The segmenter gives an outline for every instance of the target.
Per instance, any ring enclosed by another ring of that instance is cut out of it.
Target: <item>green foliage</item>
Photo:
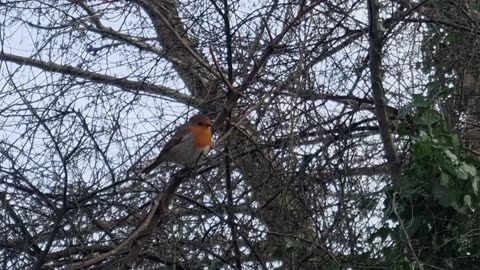
[[[390,239],[394,242],[393,246],[383,251],[386,261],[394,265],[394,269],[414,269],[416,264],[415,255],[422,264],[438,267],[442,269],[473,269],[471,264],[462,262],[466,258],[473,258],[480,255],[478,237],[470,235],[472,230],[477,228],[479,219],[477,214],[480,204],[478,193],[480,178],[478,174],[479,162],[464,154],[459,136],[445,128],[443,116],[440,112],[434,109],[435,99],[421,96],[414,96],[412,103],[415,113],[412,118],[400,127],[404,135],[411,139],[410,158],[404,167],[402,176],[386,188],[387,198],[384,211],[386,221],[393,221],[395,225],[390,225],[386,222],[384,227],[379,230],[375,236],[383,240]]]
[[[477,14],[480,9],[480,1],[456,1],[432,0],[424,3],[423,8],[432,20],[447,22],[446,24],[428,24],[423,28],[422,51],[422,60],[417,67],[427,75],[430,81],[426,86],[428,95],[413,95],[411,106],[400,111],[400,116],[404,123],[399,126],[399,135],[409,140],[409,159],[402,168],[402,176],[386,188],[387,197],[384,210],[385,224],[375,236],[392,244],[382,252],[384,263],[394,269],[421,269],[419,262],[426,269],[479,269],[480,247],[480,238],[477,233],[480,229],[479,200],[479,174],[480,162],[467,154],[463,146],[462,138],[453,130],[461,128],[462,115],[471,109],[462,107],[470,102],[461,98],[470,95],[476,96],[479,92],[465,93],[464,80],[465,74],[479,76],[480,56],[474,48],[479,36],[464,30],[470,28],[470,14]],[[467,27],[449,27],[448,24]]]

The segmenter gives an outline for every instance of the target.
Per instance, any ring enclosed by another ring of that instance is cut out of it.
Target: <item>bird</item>
[[[172,162],[179,165],[184,165],[190,169],[195,167],[199,159],[202,154],[206,155],[210,149],[212,141],[212,123],[209,117],[204,114],[199,114],[193,116],[183,125],[178,128],[172,137],[165,145],[156,159],[148,166],[141,170],[141,173],[148,174],[162,163],[165,162]]]

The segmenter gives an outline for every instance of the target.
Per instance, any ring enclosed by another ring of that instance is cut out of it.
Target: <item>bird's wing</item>
[[[183,125],[185,126],[181,126],[177,131],[170,139],[165,145],[161,151],[158,158],[161,158],[164,154],[168,152],[175,146],[181,142],[186,138],[190,131],[191,130],[187,127],[189,126]]]
[[[164,146],[160,153],[155,160],[155,161],[141,171],[142,173],[147,174],[158,166],[164,161],[165,155],[167,153],[174,147],[183,141],[187,139],[190,130],[187,125],[182,125],[177,131]]]

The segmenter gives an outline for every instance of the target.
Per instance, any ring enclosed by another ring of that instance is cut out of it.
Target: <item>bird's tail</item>
[[[154,162],[143,169],[142,168],[141,173],[146,174],[148,174],[157,167],[163,162],[163,159],[161,159],[157,158]]]

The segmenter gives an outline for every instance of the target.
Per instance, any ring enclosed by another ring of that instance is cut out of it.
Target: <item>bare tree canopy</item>
[[[478,201],[478,115],[479,57],[474,49],[480,30],[480,8],[476,1],[343,0],[279,1],[176,0],[92,1],[0,1],[0,259],[1,269],[360,269],[367,267],[389,270],[393,262],[422,270],[430,264],[440,269],[471,263],[480,242],[475,236]],[[214,119],[213,150],[190,171],[165,162],[148,177],[139,172],[157,156],[176,128],[200,112]],[[437,225],[440,218],[469,220],[466,234],[451,223],[441,225],[450,232],[455,233],[464,253],[445,255],[437,251],[455,242],[447,235],[422,238],[420,234]],[[426,198],[432,197],[447,210],[432,211],[435,221],[416,219],[407,213],[410,206],[423,216],[429,216],[425,206],[436,209]],[[465,181],[456,186],[469,186],[449,202],[454,179]],[[444,159],[435,159],[435,152],[418,152],[427,139]],[[438,164],[429,175],[420,176],[420,164],[431,164]],[[434,196],[410,197],[424,190]],[[423,185],[405,193],[414,181]],[[427,181],[443,185],[429,188]]]

